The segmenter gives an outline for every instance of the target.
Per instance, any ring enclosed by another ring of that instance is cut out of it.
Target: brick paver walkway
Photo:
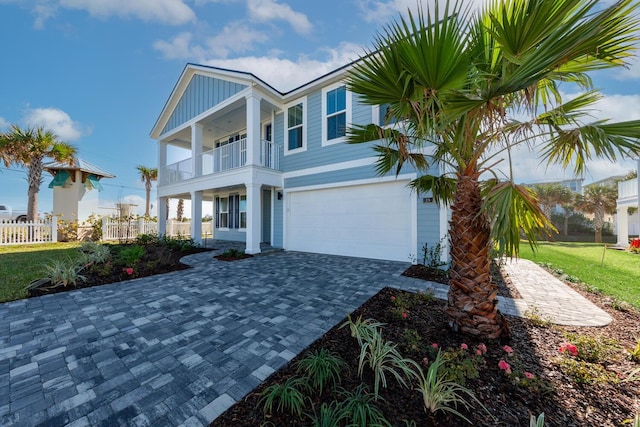
[[[399,276],[408,265],[403,263],[281,251],[261,255],[238,262],[228,263],[213,260],[211,252],[192,255],[187,259],[195,268],[153,277],[24,300],[0,304],[0,426],[143,426],[198,426],[207,424],[383,287],[389,286],[412,290],[432,288],[438,297],[444,297],[448,287]],[[601,314],[594,315],[594,307],[578,294],[565,293],[559,306],[550,306],[565,286],[552,277],[558,287],[540,294],[521,290],[524,300],[501,299],[501,310],[508,314],[522,314],[531,303],[556,315],[570,307],[569,318],[589,323]],[[515,276],[520,280],[538,281],[543,271],[535,265],[524,268],[529,276]],[[521,265],[513,265],[510,274],[521,270]],[[541,281],[547,284],[554,282],[545,277]]]

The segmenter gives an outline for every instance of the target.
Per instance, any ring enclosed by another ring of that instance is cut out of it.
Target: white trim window
[[[247,213],[246,208],[247,204],[246,199],[246,194],[239,194],[235,193],[224,197],[216,196],[215,199],[215,225],[216,229],[229,230],[235,229],[244,230],[246,229],[247,219]]]
[[[242,194],[240,195],[239,196],[239,229],[246,229],[247,219],[247,214],[246,209],[247,203],[246,194]]]
[[[351,123],[351,94],[346,88],[345,83],[338,83],[322,89],[322,110],[323,114],[322,137],[322,146],[330,145],[342,142],[345,140],[347,126]]]
[[[306,134],[305,125],[307,120],[306,109],[306,97],[287,106],[285,114],[285,127],[286,131],[285,136],[285,155],[297,152],[306,151]]]
[[[229,210],[228,197],[216,197],[216,228],[223,229],[229,229]]]

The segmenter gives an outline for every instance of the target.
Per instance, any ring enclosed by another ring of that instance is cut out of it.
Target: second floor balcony
[[[638,178],[624,181],[618,183],[618,200],[622,200],[636,198],[638,197]]]
[[[247,138],[243,138],[236,141],[223,145],[202,153],[197,156],[195,165],[202,173],[194,173],[193,166],[194,165],[193,158],[189,158],[181,161],[170,164],[162,168],[160,175],[160,184],[165,185],[177,183],[201,176],[206,176],[224,172],[235,169],[242,168],[247,166]],[[264,140],[260,140],[260,161],[259,166],[275,170],[280,170],[280,146],[270,141]]]

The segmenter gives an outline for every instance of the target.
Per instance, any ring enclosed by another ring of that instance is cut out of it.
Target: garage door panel
[[[411,231],[411,194],[406,181],[394,182],[389,183],[365,185],[288,193],[287,240],[287,249],[302,251],[404,261],[408,261],[410,253]]]

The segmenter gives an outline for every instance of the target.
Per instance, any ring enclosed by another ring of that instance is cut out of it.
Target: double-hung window
[[[215,197],[216,224],[216,228],[225,229],[246,229],[247,218],[246,207],[246,195],[232,194],[227,197]]]
[[[304,151],[306,148],[305,121],[306,122],[305,99],[293,103],[286,108],[286,135],[285,154],[287,154],[299,151]]]
[[[216,197],[216,228],[229,228],[229,201],[227,197]]]
[[[343,142],[346,134],[347,125],[350,121],[351,110],[350,109],[350,94],[347,90],[345,84],[341,84],[333,85],[323,89],[322,94],[323,123],[322,136],[323,145],[328,145]]]

